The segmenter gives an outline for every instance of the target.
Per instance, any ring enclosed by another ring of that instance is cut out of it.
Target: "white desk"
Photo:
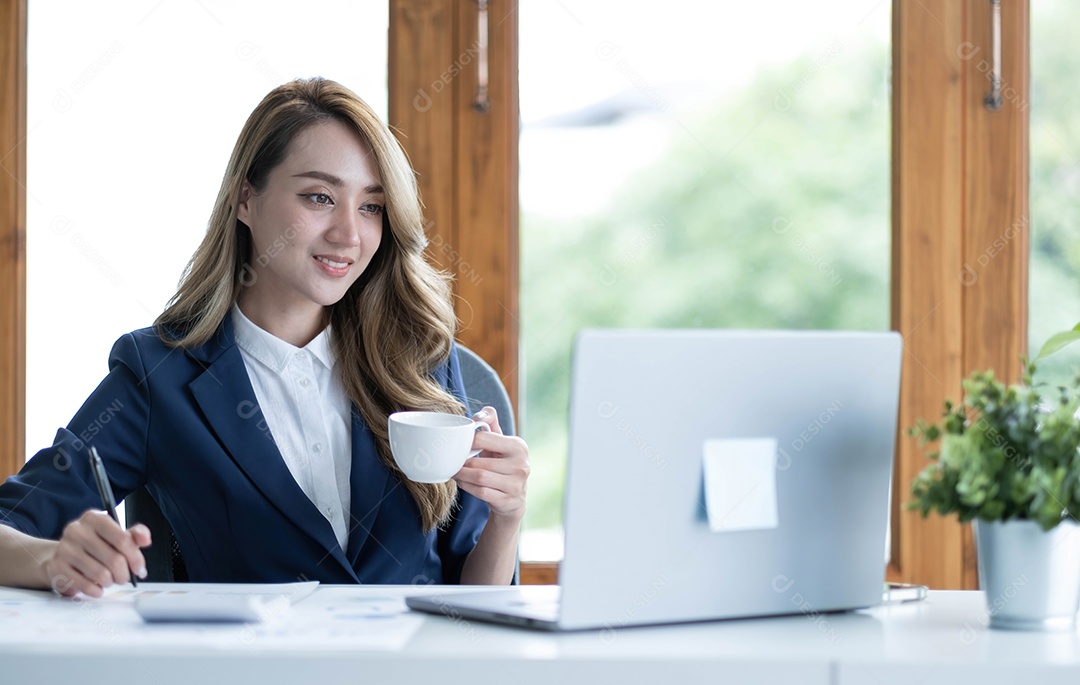
[[[319,644],[288,632],[306,621],[334,626],[322,618],[353,603],[380,598],[391,605],[406,594],[433,588],[324,586],[272,623],[274,634],[258,638],[249,626],[226,626],[185,628],[204,637],[204,641],[155,641],[157,627],[144,625],[129,605],[82,604],[25,591],[0,589],[0,681],[6,684],[83,683],[199,684],[222,683],[411,683],[601,684],[610,683],[819,683],[914,684],[1080,682],[1080,634],[1055,634],[1012,633],[986,630],[982,594],[974,592],[932,592],[926,602],[882,607],[862,612],[809,618],[802,616],[567,634],[549,634],[421,615],[403,619],[414,630],[400,649],[360,650],[347,639]],[[46,601],[50,611],[64,611],[72,629],[97,632],[95,639],[65,639],[62,634],[14,634],[12,621],[28,624],[28,612],[42,611]],[[360,621],[378,631],[378,620],[397,621],[402,617]],[[435,588],[449,594],[458,588]]]

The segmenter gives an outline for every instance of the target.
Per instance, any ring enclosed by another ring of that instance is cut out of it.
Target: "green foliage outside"
[[[1035,520],[1046,531],[1061,523],[1067,511],[1080,511],[1080,424],[1075,417],[1080,405],[1080,376],[1069,386],[1043,391],[1031,385],[1035,366],[1029,364],[1023,383],[1006,387],[989,372],[977,372],[964,382],[965,401],[957,407],[946,401],[942,424],[927,424],[921,421],[911,432],[923,445],[940,443],[940,450],[928,453],[933,462],[912,483],[913,501],[908,506],[927,516],[931,510],[943,515],[956,513],[962,523],[977,517],[989,521]]]
[[[1075,27],[1080,24],[1080,4],[1069,0],[1040,0],[1032,5],[1030,145],[1031,254],[1029,280],[1029,348],[1033,354],[1054,334],[1080,321],[1080,153],[1080,128],[1075,120],[1080,104],[1080,93],[1069,86],[1080,71],[1080,53],[1075,40]],[[1036,381],[1057,385],[1069,384],[1080,365],[1080,346],[1074,345],[1051,358],[1040,361]]]
[[[526,370],[524,423],[534,465],[526,527],[550,527],[559,524],[566,452],[571,346],[574,333],[584,327],[695,327],[887,329],[889,320],[889,173],[888,46],[878,45],[869,50],[842,52],[826,66],[809,57],[762,73],[747,90],[721,102],[697,120],[670,123],[677,133],[670,151],[654,165],[630,179],[608,211],[573,223],[530,214],[523,217],[521,309]],[[789,97],[777,107],[779,92]]]
[[[611,207],[595,216],[569,221],[534,213],[523,216],[521,236],[522,274],[521,303],[524,370],[524,430],[533,459],[527,529],[559,526],[566,455],[571,345],[574,333],[584,327],[692,327],[886,330],[889,326],[890,178],[889,45],[845,44],[826,61],[810,53],[792,63],[763,70],[745,90],[726,96],[694,120],[670,121],[673,143],[661,160],[629,179]],[[1078,92],[1067,85],[1080,70],[1080,55],[1069,32],[1080,23],[1080,4],[1060,1],[1033,5],[1033,77],[1031,140],[1031,350],[1037,350],[1050,335],[1080,321],[1080,168],[1077,164],[1080,127],[1074,126]],[[1058,385],[1072,379],[1080,345],[1040,364],[1039,380]],[[561,189],[557,192],[588,192],[588,188]]]

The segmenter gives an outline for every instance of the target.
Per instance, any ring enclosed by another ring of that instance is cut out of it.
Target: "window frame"
[[[0,173],[0,245],[4,246],[0,254],[0,478],[18,472],[25,459],[25,404],[26,242],[27,34],[27,0],[0,0],[0,74],[0,168],[5,173]]]

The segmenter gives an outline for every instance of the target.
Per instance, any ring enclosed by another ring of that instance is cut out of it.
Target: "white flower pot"
[[[1053,631],[1075,629],[1077,612],[1080,608],[1080,525],[1068,519],[1049,531],[1044,531],[1033,521],[1020,520],[1003,522],[976,520],[973,525],[977,548],[980,588],[985,592],[991,628],[1018,630]]]

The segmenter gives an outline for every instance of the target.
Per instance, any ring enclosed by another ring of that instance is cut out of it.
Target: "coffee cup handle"
[[[486,423],[481,421],[477,421],[474,430],[476,432],[487,431],[491,430],[490,426]],[[480,454],[481,450],[470,450],[469,458],[475,457]]]

